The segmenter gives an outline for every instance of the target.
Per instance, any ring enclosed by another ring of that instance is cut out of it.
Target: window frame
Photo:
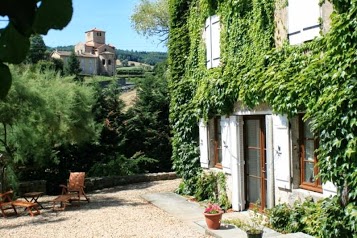
[[[214,135],[213,140],[214,146],[213,157],[214,167],[217,168],[221,169],[223,168],[222,163],[222,161],[219,161],[219,156],[221,153],[221,159],[222,157],[222,139],[223,138],[219,137],[218,132],[222,133],[221,128],[221,122],[220,117],[215,117],[213,121]]]
[[[308,126],[308,122],[302,120],[304,115],[299,115],[299,139],[300,153],[299,157],[300,161],[300,183],[299,187],[303,189],[321,193],[323,192],[322,185],[320,177],[317,178],[313,183],[307,182],[305,180],[305,162],[312,162],[305,158],[305,149],[306,145],[305,141],[308,140],[313,140],[314,142],[314,149],[313,147],[314,159],[313,163],[314,165],[314,172],[315,176],[319,173],[319,169],[317,165],[318,161],[316,152],[315,152],[318,147],[318,137],[317,139],[315,135],[314,138],[306,138],[305,135],[304,130],[305,126]]]

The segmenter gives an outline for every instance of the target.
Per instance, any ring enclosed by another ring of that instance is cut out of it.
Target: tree
[[[167,79],[164,74],[168,66],[163,63],[161,66],[161,70],[156,70],[154,76],[149,75],[143,79],[138,80],[137,85],[137,99],[133,107],[129,109],[127,113],[126,132],[125,155],[130,156],[137,151],[141,151],[148,157],[158,160],[158,163],[145,165],[145,169],[150,172],[171,171],[172,167],[171,157],[172,151],[170,136],[169,115],[169,99]]]
[[[80,67],[80,63],[74,51],[72,51],[70,56],[66,63],[64,65],[64,74],[67,75],[75,75],[77,79],[79,75],[81,71],[82,71]]]
[[[27,63],[36,64],[38,61],[47,59],[46,58],[46,46],[41,35],[34,35],[30,37],[30,47],[27,55],[26,60]]]
[[[160,42],[166,44],[168,39],[169,27],[169,7],[168,0],[157,0],[153,1],[147,0],[140,0],[140,2],[135,8],[133,13],[131,17],[132,27],[140,34],[146,37],[158,36],[160,38]]]
[[[10,167],[15,169],[19,165],[36,166],[37,169],[53,163],[59,163],[57,155],[61,147],[70,145],[79,144],[97,139],[97,130],[92,111],[92,107],[95,101],[94,92],[90,87],[79,84],[73,81],[71,77],[63,78],[53,71],[41,71],[33,72],[29,66],[17,66],[12,68],[12,73],[14,77],[13,86],[5,100],[0,102],[0,151],[6,152],[7,157],[5,165],[8,172]]]
[[[40,34],[45,35],[51,29],[63,29],[71,20],[73,11],[72,4],[72,0],[63,0],[59,1],[53,0],[4,0],[0,2],[0,16],[9,18],[9,24],[4,28],[0,29],[0,99],[5,98],[11,86],[12,78],[9,68],[5,63],[19,64],[25,59],[30,47],[29,39],[32,34]]]

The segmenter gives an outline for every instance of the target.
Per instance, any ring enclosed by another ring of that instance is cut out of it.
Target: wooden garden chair
[[[3,217],[7,218],[7,214],[4,212],[7,210],[13,210],[16,215],[18,215],[17,211],[15,207],[18,206],[25,208],[25,210],[32,216],[41,214],[40,213],[40,211],[38,209],[38,205],[37,203],[19,200],[17,200],[13,201],[12,198],[13,192],[11,189],[10,191],[0,194],[0,206]]]
[[[11,196],[12,198],[13,190],[12,192],[11,190],[4,193],[0,193],[0,207],[3,217],[7,218],[5,211],[8,210],[13,210],[16,215],[17,215],[17,212],[15,206],[14,207],[13,202]]]
[[[84,191],[85,185],[84,187],[85,177],[85,172],[71,172],[69,178],[67,186],[65,185],[60,185],[61,188],[62,186],[62,195],[71,195],[71,201],[76,200],[80,201],[82,196],[83,197],[84,197],[87,202],[90,202],[90,200],[87,196]]]

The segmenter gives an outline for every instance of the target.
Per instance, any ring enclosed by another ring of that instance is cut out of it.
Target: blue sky
[[[94,28],[97,28],[106,32],[106,43],[109,43],[113,45],[118,49],[141,51],[155,51],[166,52],[167,48],[156,39],[146,39],[145,37],[138,34],[132,29],[130,18],[134,8],[140,1],[136,0],[73,0],[73,14],[71,22],[62,30],[50,30],[47,35],[43,36],[46,45],[51,47],[73,45],[85,41],[85,32]]]

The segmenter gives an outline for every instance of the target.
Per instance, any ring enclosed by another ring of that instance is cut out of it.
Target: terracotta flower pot
[[[209,229],[213,229],[215,230],[220,228],[221,221],[223,212],[222,212],[214,214],[204,213],[205,219],[207,226]]]

